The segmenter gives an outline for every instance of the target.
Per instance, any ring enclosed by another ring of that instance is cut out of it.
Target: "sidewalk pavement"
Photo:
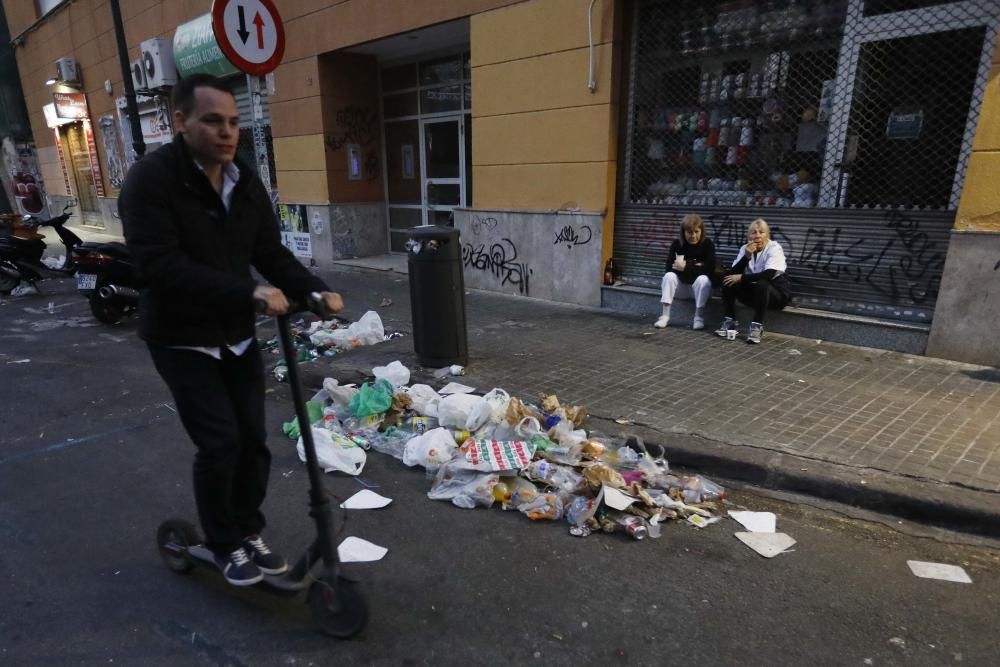
[[[565,403],[584,405],[591,413],[586,428],[611,433],[636,433],[650,443],[664,446],[671,464],[695,467],[704,473],[784,490],[806,493],[952,529],[1000,537],[1000,370],[768,333],[760,346],[722,339],[713,334],[714,322],[704,331],[691,331],[689,322],[678,322],[663,330],[652,329],[651,322],[606,311],[469,290],[466,295],[469,362],[463,382],[485,391],[497,386],[528,400],[553,392]],[[378,271],[346,266],[322,274],[344,294],[350,317],[374,308],[389,329],[412,330],[407,277],[382,262]],[[412,369],[418,369],[411,336],[336,357],[309,371],[357,382],[372,366],[398,359]],[[443,385],[418,371],[414,380]],[[391,306],[379,307],[385,297],[392,300]]]
[[[954,530],[1000,537],[1000,368],[990,368],[766,332],[761,346],[724,340],[711,333],[717,323],[708,321],[706,331],[693,331],[685,319],[659,331],[647,320],[603,310],[470,290],[466,294],[469,364],[463,381],[485,391],[497,386],[528,400],[553,392],[564,402],[586,406],[590,414],[587,429],[641,435],[647,443],[663,446],[672,464],[769,488],[804,493]],[[335,270],[318,272],[344,294],[351,317],[374,308],[389,329],[412,331],[405,255],[339,261]],[[338,356],[306,369],[305,377],[351,373],[350,381],[362,381],[373,366],[398,359],[416,372],[414,380],[437,386],[444,384],[420,373],[410,336]],[[87,229],[87,240],[98,240],[96,232]]]

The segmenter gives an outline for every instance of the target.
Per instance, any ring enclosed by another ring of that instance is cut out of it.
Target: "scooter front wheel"
[[[340,576],[332,587],[322,580],[315,581],[309,589],[308,601],[315,622],[323,632],[335,638],[346,639],[352,638],[366,626],[368,619],[368,607],[359,582]]]
[[[194,525],[187,521],[180,519],[170,519],[160,525],[157,532],[157,543],[162,559],[169,569],[178,573],[187,573],[195,566],[188,554],[188,549],[203,542],[201,537]]]

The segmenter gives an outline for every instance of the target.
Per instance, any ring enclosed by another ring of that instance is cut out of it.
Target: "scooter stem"
[[[299,380],[297,364],[297,354],[289,330],[289,315],[278,315],[277,320],[279,336],[287,367],[288,383],[291,389],[295,410],[306,458],[306,465],[310,483],[310,515],[315,519],[317,532],[316,544],[322,557],[325,574],[329,576],[336,576],[339,560],[333,541],[332,520],[330,504],[323,485],[309,419]],[[327,578],[328,582],[336,580]]]

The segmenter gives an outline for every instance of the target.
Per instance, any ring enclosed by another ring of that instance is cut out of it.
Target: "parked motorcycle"
[[[74,248],[74,262],[77,267],[77,286],[79,291],[87,297],[92,313],[98,321],[108,324],[117,324],[126,316],[135,312],[138,306],[140,282],[132,256],[124,244],[115,242],[108,243],[86,242]]]
[[[76,269],[73,258],[73,249],[82,244],[82,240],[74,233],[64,226],[72,214],[68,211],[76,204],[70,202],[63,210],[62,214],[48,220],[43,220],[34,216],[7,216],[0,224],[0,293],[8,294],[23,281],[37,289],[37,282],[48,277],[63,277],[73,274]],[[45,235],[38,232],[40,227],[52,227],[65,247],[65,261],[61,267],[51,268],[42,262],[42,258],[46,248]]]

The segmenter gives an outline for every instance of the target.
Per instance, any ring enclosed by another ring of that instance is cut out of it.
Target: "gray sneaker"
[[[763,330],[763,324],[756,322],[751,322],[747,336],[747,342],[753,344],[759,344],[761,341]]]
[[[720,325],[715,333],[721,337],[726,337],[729,330],[737,330],[739,324],[736,320],[730,317],[725,317],[724,321]]]
[[[224,556],[215,555],[215,562],[229,583],[236,586],[249,586],[262,581],[263,575],[260,569],[252,561],[245,549],[241,547]]]
[[[251,535],[244,539],[244,547],[249,556],[251,561],[263,574],[274,575],[279,575],[285,573],[288,569],[288,567],[286,559],[273,551],[263,540],[259,535]]]

